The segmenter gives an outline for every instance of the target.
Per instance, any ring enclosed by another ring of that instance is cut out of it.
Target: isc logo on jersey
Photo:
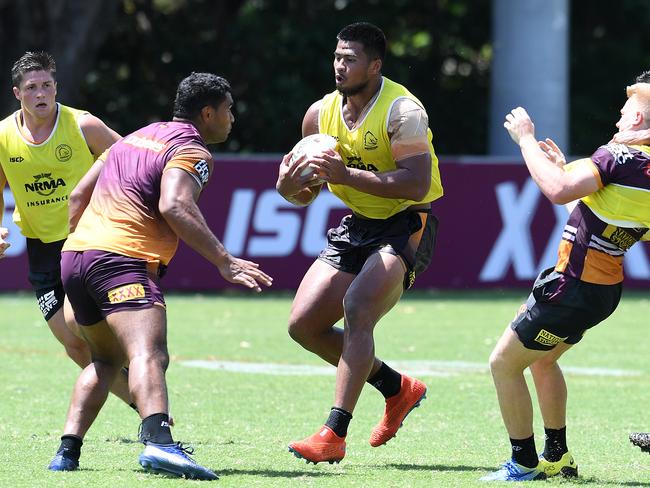
[[[195,164],[194,167],[198,174],[200,178],[203,185],[207,184],[209,177],[209,168],[208,164],[205,160],[201,160]]]

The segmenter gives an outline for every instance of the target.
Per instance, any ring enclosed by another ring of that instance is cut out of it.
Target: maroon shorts
[[[99,250],[65,251],[61,253],[61,276],[66,294],[73,308],[77,324],[88,326],[97,323],[113,312],[149,308],[155,304],[165,305],[164,298],[159,286],[159,278],[157,272],[151,269],[145,260]]]

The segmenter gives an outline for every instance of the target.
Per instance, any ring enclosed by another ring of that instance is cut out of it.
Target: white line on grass
[[[256,363],[214,360],[184,360],[179,363],[189,367],[223,371],[253,374],[314,376],[331,375],[335,374],[335,368],[331,366],[319,366],[272,363]],[[413,360],[391,361],[386,362],[396,369],[415,376],[428,376],[445,377],[467,373],[489,373],[488,363],[480,363],[457,361]],[[642,371],[595,367],[582,367],[562,366],[563,371],[569,374],[588,376],[632,377],[641,375]]]

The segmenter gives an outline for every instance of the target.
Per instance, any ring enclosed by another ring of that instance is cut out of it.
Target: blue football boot
[[[183,476],[188,479],[209,480],[215,480],[219,478],[213,471],[196,463],[190,456],[193,452],[192,448],[183,446],[180,442],[172,444],[159,444],[147,442],[144,450],[138,459],[144,469],[158,473],[164,473],[179,476]]]
[[[502,465],[500,469],[479,479],[482,481],[518,481],[541,480],[548,478],[545,473],[537,467],[533,468],[528,468],[517,463],[512,460],[509,460]]]
[[[56,471],[73,471],[78,469],[79,465],[78,460],[65,456],[65,448],[64,450],[58,451],[48,467],[49,470]]]

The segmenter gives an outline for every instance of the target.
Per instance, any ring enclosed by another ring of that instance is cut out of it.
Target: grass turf
[[[421,407],[413,411],[397,437],[381,448],[369,447],[368,434],[383,413],[383,399],[371,386],[364,389],[348,434],[348,456],[338,465],[308,465],[287,452],[287,443],[313,433],[325,420],[333,400],[334,376],[304,376],[249,374],[191,368],[181,364],[183,359],[213,359],[320,366],[324,363],[289,340],[285,327],[291,300],[289,295],[268,294],[261,297],[168,295],[169,348],[172,359],[168,373],[171,409],[177,423],[173,436],[196,446],[196,460],[220,473],[219,486],[290,487],[294,486],[351,487],[486,486],[477,479],[496,468],[509,454],[508,439],[502,424],[490,375],[481,371],[453,371],[445,376],[423,376],[430,390]],[[78,472],[52,473],[45,470],[58,445],[72,386],[79,372],[47,329],[30,294],[0,294],[0,359],[0,436],[4,447],[0,452],[0,486],[24,487],[124,487],[146,482],[147,486],[179,486],[198,482],[145,474],[136,461],[143,447],[135,441],[139,421],[133,411],[111,397],[86,437]],[[568,443],[580,467],[580,478],[572,480],[551,479],[548,484],[566,486],[650,486],[650,458],[628,442],[628,432],[650,430],[646,406],[650,397],[647,327],[650,305],[645,293],[626,292],[618,310],[608,321],[589,332],[562,360],[563,365],[641,371],[639,376],[599,376],[566,374],[569,390]],[[489,352],[527,293],[523,292],[410,293],[382,321],[376,331],[377,355],[388,360],[437,360],[487,363]],[[543,447],[542,422],[535,406],[535,424],[538,450]]]

